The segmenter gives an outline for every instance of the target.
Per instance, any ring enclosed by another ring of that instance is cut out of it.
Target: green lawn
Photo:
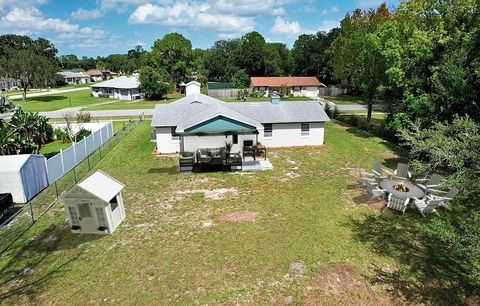
[[[170,98],[166,100],[156,101],[117,101],[113,103],[102,105],[87,107],[81,110],[83,111],[87,111],[108,110],[112,110],[135,109],[148,109],[155,108],[155,105],[160,104],[166,104],[172,102],[176,100],[176,98]]]
[[[411,209],[404,215],[389,211],[381,211],[380,202],[369,203],[366,195],[357,185],[357,171],[379,160],[391,168],[399,158],[389,148],[393,147],[379,139],[334,122],[327,124],[325,144],[320,147],[271,150],[268,154],[275,170],[243,175],[217,172],[191,175],[177,173],[177,159],[153,155],[154,145],[150,140],[150,122],[144,122],[97,164],[99,168],[127,185],[123,193],[127,218],[112,236],[78,235],[70,232],[60,205],[33,227],[25,238],[17,242],[12,250],[0,258],[0,299],[5,304],[79,304],[179,304],[296,304],[319,305],[458,304],[464,302],[462,294],[451,280],[446,280],[431,256],[446,256],[431,247],[432,241],[422,240],[421,225],[427,221]],[[229,222],[227,216],[239,212],[258,213],[257,222]],[[219,201],[208,198],[208,192],[219,193],[228,191]]]
[[[313,100],[309,97],[299,96],[301,97],[293,97],[285,98],[281,98],[281,101],[311,101]],[[257,98],[251,97],[247,97],[247,102],[267,102],[271,101],[271,98],[269,97],[263,97]],[[235,98],[224,98],[220,100],[222,100],[226,102],[241,102],[241,101]]]
[[[367,100],[363,97],[359,96],[341,95],[339,96],[334,97],[328,96],[322,96],[322,98],[326,100],[334,103],[340,105],[345,105],[360,104],[364,105],[368,104]]]
[[[65,93],[56,95],[50,95],[39,97],[28,98],[26,101],[17,100],[11,101],[15,104],[21,106],[25,110],[37,112],[41,112],[52,111],[70,107],[85,106],[92,104],[112,101],[112,99],[105,98],[101,98],[91,97],[91,90],[84,90],[80,91]]]

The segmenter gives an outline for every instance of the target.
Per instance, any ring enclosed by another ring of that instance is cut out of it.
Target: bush
[[[75,135],[75,139],[78,141],[79,141],[88,136],[92,133],[91,131],[83,128],[81,129],[80,129],[78,133]]]
[[[55,151],[53,152],[43,153],[44,157],[48,159],[51,158],[60,153],[60,151]]]
[[[250,95],[250,97],[257,98],[263,97],[265,94],[264,92],[256,90],[257,91],[252,91]]]
[[[71,141],[70,137],[69,137],[68,133],[61,129],[55,129],[54,131],[55,139],[60,140],[64,143],[70,143]]]
[[[97,95],[99,96],[97,97],[104,98],[110,98],[110,94],[102,93],[101,93]]]
[[[87,123],[91,122],[92,117],[90,113],[86,112],[79,112],[78,114],[77,112],[76,121],[79,123]]]

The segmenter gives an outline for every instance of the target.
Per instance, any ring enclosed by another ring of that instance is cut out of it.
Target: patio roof
[[[254,134],[258,134],[256,127],[234,120],[227,117],[221,116],[213,118],[194,126],[184,130],[183,132],[179,132],[178,134],[186,136],[191,135],[201,136],[204,135],[233,135]]]

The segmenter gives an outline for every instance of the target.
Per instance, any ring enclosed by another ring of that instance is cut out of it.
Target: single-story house
[[[0,78],[0,91],[4,91],[13,90],[17,89],[21,87],[21,83],[20,80],[11,78]]]
[[[304,77],[251,77],[251,86],[252,90],[257,91],[263,92],[265,96],[269,96],[271,92],[275,91],[279,92],[281,88],[287,87],[293,96],[297,96],[318,97],[320,88],[325,88],[326,86],[322,83],[314,76],[306,76]]]
[[[198,149],[225,147],[226,142],[232,142],[232,152],[242,152],[244,146],[253,146],[260,143],[267,147],[315,146],[324,144],[324,127],[329,118],[320,104],[314,101],[277,103],[278,99],[267,102],[252,103],[240,102],[227,103],[200,93],[196,93],[185,97],[166,105],[157,105],[154,114],[151,125],[154,129],[153,136],[157,146],[157,153],[194,152]]]
[[[62,71],[63,72],[58,72],[57,75],[61,77],[65,83],[72,85],[73,84],[85,84],[90,83],[90,76],[82,72]]]
[[[117,78],[102,82],[91,86],[92,90],[92,95],[95,97],[99,97],[99,95],[107,95],[111,98],[122,100],[137,100],[143,98],[143,94],[140,89],[140,83],[138,77],[132,76],[122,76]]]
[[[93,82],[112,79],[118,77],[118,73],[113,72],[106,70],[102,71],[98,69],[91,69],[87,71],[86,70],[86,74],[90,76],[90,77]]]

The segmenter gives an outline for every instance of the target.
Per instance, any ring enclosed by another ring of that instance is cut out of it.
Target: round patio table
[[[407,180],[397,179],[385,179],[380,182],[380,187],[388,192],[401,197],[410,199],[412,198],[416,198],[420,199],[424,197],[425,196],[425,192],[420,188],[411,182]],[[402,192],[395,189],[394,186],[402,181],[407,188],[408,188],[408,192]]]

